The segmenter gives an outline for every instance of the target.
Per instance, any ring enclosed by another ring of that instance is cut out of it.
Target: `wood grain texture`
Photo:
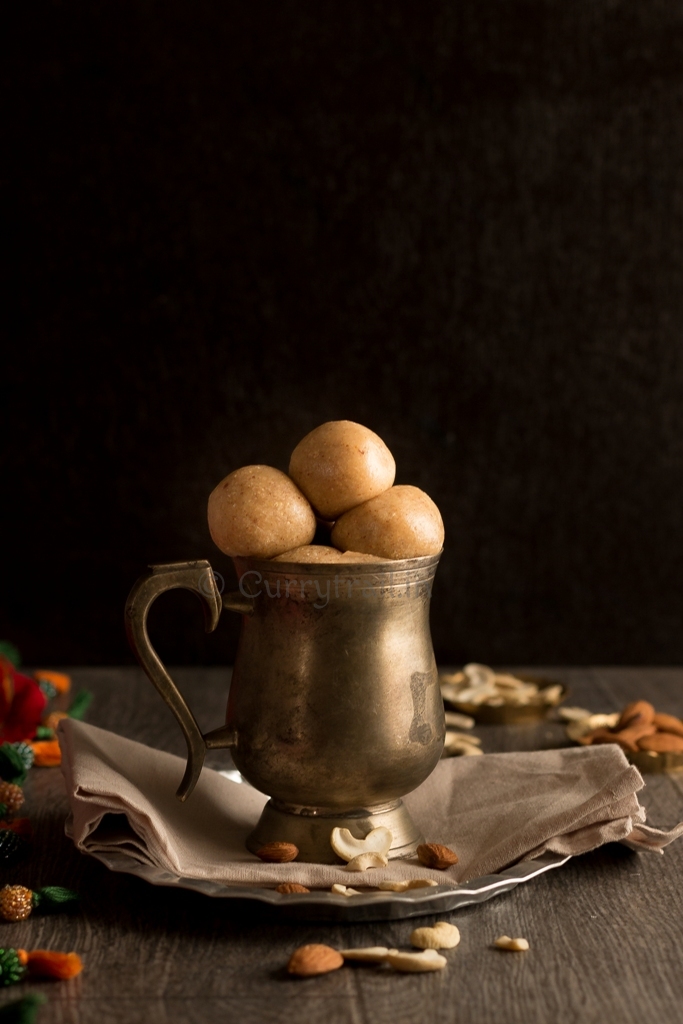
[[[315,1024],[451,1024],[456,1018],[460,1024],[642,1024],[643,1019],[675,1021],[683,1000],[683,975],[681,971],[683,841],[671,846],[663,856],[633,854],[619,846],[604,847],[488,903],[440,916],[457,923],[463,938],[443,973],[411,976],[363,966],[346,967],[328,976],[301,981],[289,978],[283,969],[293,948],[311,940],[339,947],[376,944],[406,946],[415,921],[340,925],[288,923],[266,908],[235,900],[229,903],[186,891],[155,888],[133,877],[111,873],[99,863],[77,853],[63,833],[66,800],[62,776],[57,769],[34,769],[26,784],[27,808],[37,830],[33,853],[26,865],[3,871],[3,882],[69,885],[83,894],[80,912],[32,917],[27,922],[1,925],[2,945],[78,951],[85,961],[85,973],[70,982],[21,984],[0,993],[3,1004],[32,988],[45,992],[50,1000],[39,1016],[40,1024],[210,1024],[238,1019],[243,1024],[264,1024],[289,1019]],[[134,669],[75,669],[74,682],[96,692],[88,721],[163,749],[182,754],[184,744],[174,721],[140,671]],[[544,669],[571,687],[570,701],[596,710],[615,711],[627,700],[648,696],[660,710],[683,714],[683,669]],[[226,669],[183,669],[174,673],[205,729],[221,723],[227,688]],[[547,722],[537,727],[478,727],[485,751],[550,747],[565,743],[562,726]],[[683,818],[683,776],[649,776],[642,798],[652,825],[669,826]],[[526,954],[504,954],[492,948],[493,939],[504,933],[528,937],[532,949]],[[211,764],[226,763],[224,755],[213,753]]]

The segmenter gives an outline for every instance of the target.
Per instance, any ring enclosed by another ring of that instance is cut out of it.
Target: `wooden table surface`
[[[375,944],[407,947],[415,921],[362,924],[286,923],[268,908],[242,901],[224,901],[181,890],[154,887],[130,876],[111,873],[101,863],[79,854],[63,834],[67,804],[63,780],[58,769],[32,769],[26,784],[26,809],[35,825],[35,844],[28,862],[4,871],[5,881],[36,886],[57,884],[73,887],[82,894],[82,907],[76,914],[34,915],[26,922],[1,925],[4,946],[76,950],[85,962],[84,974],[66,983],[23,983],[1,991],[2,1004],[30,990],[43,991],[50,999],[37,1018],[40,1023],[103,1024],[196,1024],[232,1021],[249,1024],[283,1021],[329,1024],[447,1024],[576,1024],[683,1020],[683,839],[668,848],[664,855],[634,854],[616,844],[588,854],[486,903],[438,916],[456,922],[463,938],[443,972],[410,976],[358,965],[307,981],[289,978],[283,970],[292,950],[305,942],[323,942],[339,948]],[[90,688],[96,695],[87,718],[91,723],[181,755],[185,746],[175,721],[139,669],[74,669],[74,686]],[[616,711],[629,699],[648,697],[660,710],[683,714],[683,669],[551,669],[543,672],[568,684],[571,702],[598,711]],[[174,673],[205,731],[222,723],[228,674],[226,669],[184,669]],[[478,727],[485,751],[527,750],[565,745],[562,726],[546,722],[540,726]],[[683,819],[683,775],[650,776],[641,797],[651,824],[666,828]],[[491,947],[501,933],[528,937],[532,949],[526,954],[502,954]],[[220,765],[221,753],[212,753],[209,764]]]

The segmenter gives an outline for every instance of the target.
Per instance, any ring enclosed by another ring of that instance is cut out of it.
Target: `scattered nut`
[[[672,715],[664,713],[658,713],[654,715],[653,724],[662,732],[674,734],[683,738],[683,721]]]
[[[511,938],[508,936],[501,936],[495,940],[494,945],[501,950],[512,951],[525,951],[529,949],[529,942],[524,938]]]
[[[353,836],[349,829],[336,827],[332,830],[330,840],[332,848],[339,857],[347,862],[352,860],[360,854],[375,853],[386,855],[390,852],[393,836],[390,830],[384,827],[375,828],[363,839],[359,839]]]
[[[440,970],[446,967],[448,961],[435,950],[427,948],[419,953],[396,951],[389,951],[385,959],[395,970],[403,972],[426,972]]]
[[[447,728],[450,728],[458,730],[462,729],[467,730],[474,728],[475,724],[475,719],[470,716],[456,712],[445,711],[445,721]]]
[[[465,666],[462,672],[453,674],[441,673],[441,696],[447,701],[461,705],[486,705],[490,707],[500,707],[506,704],[517,706],[532,704],[548,707],[560,704],[565,688],[559,683],[546,685],[521,679],[508,673],[497,673],[488,666],[473,663]]]
[[[559,709],[558,713],[560,718],[565,721],[580,721],[591,716],[591,712],[589,710],[576,706],[566,706]]]
[[[343,966],[344,959],[340,953],[328,946],[321,944],[309,944],[298,948],[292,954],[287,966],[288,973],[301,977],[308,977],[331,972]]]
[[[429,949],[447,949],[454,948],[460,943],[460,933],[457,927],[447,922],[437,922],[433,927],[421,927],[414,930],[411,935],[411,945],[424,950]]]
[[[362,894],[359,891],[352,888],[338,883],[336,883],[331,886],[331,892],[334,894],[347,896],[358,895]]]
[[[368,947],[366,948],[361,948],[344,950],[340,951],[340,955],[346,960],[350,960],[370,962],[386,962],[387,954],[399,952],[385,947]]]
[[[415,879],[403,880],[385,880],[378,883],[378,889],[385,891],[389,891],[400,892],[427,887],[436,887],[439,883],[432,879],[420,878]]]
[[[282,883],[276,887],[275,891],[282,894],[305,893],[309,893],[310,889],[298,883]]]
[[[299,853],[298,848],[293,844],[285,842],[270,842],[256,852],[256,856],[265,862],[282,863],[286,863],[295,860]]]
[[[466,679],[464,672],[460,671],[453,673],[440,673],[440,678],[445,684],[454,685],[458,685],[464,683]]]
[[[635,725],[646,724],[652,724],[655,714],[655,710],[653,706],[650,702],[643,700],[628,703],[623,710],[617,725],[617,730],[619,731]]]
[[[549,705],[554,706],[558,704],[562,698],[563,688],[561,684],[553,684],[542,689],[539,694],[545,703]]]
[[[443,756],[474,755],[482,755],[481,744],[481,739],[477,737],[461,733],[448,730],[445,735]]]
[[[352,860],[347,863],[345,870],[352,871],[365,871],[371,868],[385,867],[388,863],[387,857],[383,854],[372,852],[358,854]]]
[[[458,857],[451,849],[441,844],[430,843],[422,844],[417,847],[417,855],[420,862],[429,868],[440,870],[444,870],[458,862]]]
[[[605,715],[592,715],[586,711],[582,718],[577,714],[583,709],[563,709],[562,716],[569,719],[566,729],[568,737],[582,745],[616,743],[628,754],[644,752],[656,758],[658,754],[671,753],[683,753],[683,721],[667,713],[657,713],[650,701],[638,700],[626,705],[621,714]]]
[[[679,736],[672,733],[663,731],[655,734],[644,737],[638,740],[638,749],[649,752],[662,753],[670,752],[675,753],[683,752],[683,736]]]
[[[619,718],[619,713],[611,714],[592,714],[586,711],[583,718],[576,718],[570,721],[566,728],[567,736],[576,742],[581,742],[582,738],[586,736],[596,729],[610,729],[615,727]]]

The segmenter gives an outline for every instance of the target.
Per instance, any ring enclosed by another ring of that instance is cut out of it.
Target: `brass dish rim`
[[[643,773],[650,773],[678,772],[683,771],[683,752],[660,752],[640,751],[636,753],[625,752],[628,760]]]

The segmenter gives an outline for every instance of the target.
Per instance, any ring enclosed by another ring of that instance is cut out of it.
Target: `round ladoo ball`
[[[444,537],[443,522],[437,506],[425,492],[414,486],[398,485],[344,514],[336,523],[332,532],[333,543],[338,547],[375,555],[385,559],[404,559],[436,554],[442,549]]]
[[[390,451],[378,435],[367,428],[350,421],[329,421],[311,431],[295,448],[290,459],[289,473],[323,519],[333,520],[350,509],[380,494],[390,488],[395,478],[395,463]]]
[[[293,548],[310,543],[315,533],[316,525],[315,515],[308,501],[298,488],[286,474],[270,466],[254,465],[236,470],[223,479],[211,493],[208,503],[208,523],[212,539],[223,553],[232,556],[271,558]]]
[[[343,553],[336,548],[323,545],[304,545],[275,557],[273,561],[300,563],[347,563],[354,562],[359,564],[370,562],[380,562],[384,559],[363,553],[350,551]]]

